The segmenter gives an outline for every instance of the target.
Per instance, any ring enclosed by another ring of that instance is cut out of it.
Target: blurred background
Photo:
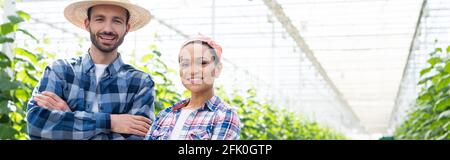
[[[224,49],[224,70],[216,85],[221,85],[225,93],[239,93],[254,89],[259,101],[284,111],[300,115],[309,121],[314,122],[340,133],[348,139],[379,139],[383,137],[392,137],[397,129],[408,117],[408,113],[416,104],[422,88],[417,85],[421,78],[421,70],[430,66],[427,61],[436,48],[440,48],[444,56],[450,41],[450,1],[446,0],[130,0],[149,10],[153,16],[151,22],[144,28],[128,34],[123,45],[119,49],[120,53],[124,54],[129,62],[139,62],[148,51],[157,50],[161,53],[159,58],[176,73],[178,69],[177,57],[180,45],[188,38],[199,33],[213,37]],[[8,21],[7,16],[15,13],[19,10],[28,13],[30,17],[28,21],[20,24],[20,28],[27,31],[40,41],[37,42],[25,34],[16,34],[14,45],[30,49],[43,48],[54,55],[51,59],[73,57],[86,53],[90,45],[89,33],[74,26],[65,19],[63,13],[64,7],[74,1],[66,0],[3,0],[2,14],[4,23]],[[184,91],[177,73],[167,75],[173,82],[174,90],[181,95]],[[443,121],[442,133],[448,138],[448,121]],[[8,45],[3,46],[3,52],[7,53]],[[447,89],[444,94],[448,95]]]

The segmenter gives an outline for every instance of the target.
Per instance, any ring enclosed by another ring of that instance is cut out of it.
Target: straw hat
[[[149,11],[143,8],[136,5],[130,3],[129,0],[80,0],[67,6],[64,11],[64,15],[68,21],[81,28],[85,30],[84,24],[84,20],[87,19],[87,10],[91,7],[98,5],[113,5],[122,7],[128,10],[130,14],[129,25],[130,23],[130,32],[135,31],[141,28],[147,24],[151,20],[151,16]]]

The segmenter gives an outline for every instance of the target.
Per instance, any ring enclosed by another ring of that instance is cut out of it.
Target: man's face
[[[94,6],[91,11],[91,18],[85,21],[85,25],[86,29],[90,32],[90,37],[92,42],[96,48],[102,52],[106,53],[110,53],[117,50],[118,46],[119,46],[123,43],[125,35],[129,32],[129,26],[126,21],[127,21],[126,10],[121,7],[109,5],[100,5],[98,6]]]

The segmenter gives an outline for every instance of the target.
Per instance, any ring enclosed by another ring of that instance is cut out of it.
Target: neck
[[[191,109],[197,109],[203,106],[206,101],[210,99],[214,96],[214,92],[213,89],[210,89],[210,90],[203,92],[195,93],[191,93],[191,97],[189,103],[186,107],[186,108]]]
[[[111,51],[113,52],[106,53],[101,51],[93,45],[91,45],[91,47],[89,51],[91,57],[95,65],[96,64],[110,64],[118,57],[118,53],[117,50]]]

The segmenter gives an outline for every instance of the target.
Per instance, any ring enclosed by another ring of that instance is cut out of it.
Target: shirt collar
[[[217,96],[214,95],[214,96],[205,102],[202,108],[201,108],[197,111],[202,111],[207,110],[212,111],[216,110],[217,106],[221,103],[221,99]],[[182,108],[187,107],[185,106],[189,103],[190,99],[186,99],[177,104],[172,107],[172,111],[174,111],[174,112]]]
[[[108,66],[105,71],[107,71],[110,75],[114,75],[119,72],[119,71],[124,64],[124,63],[121,57],[120,53],[119,53],[117,58],[109,65]],[[88,51],[88,53],[83,56],[82,61],[82,67],[83,73],[87,73],[91,71],[95,66],[94,62],[93,62],[92,58]]]

